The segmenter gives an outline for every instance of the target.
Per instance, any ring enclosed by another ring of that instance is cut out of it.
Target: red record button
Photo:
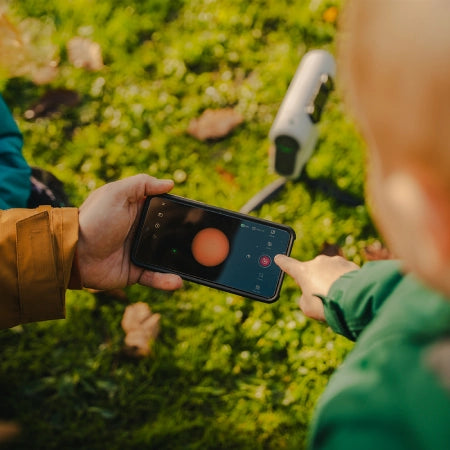
[[[270,257],[271,256],[266,255],[262,255],[259,259],[259,263],[262,267],[266,268],[266,267],[270,266],[270,265],[272,261]]]

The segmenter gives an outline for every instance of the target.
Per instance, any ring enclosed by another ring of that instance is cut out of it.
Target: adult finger
[[[138,281],[139,284],[146,286],[164,290],[175,290],[180,288],[184,285],[181,277],[177,275],[173,274],[167,274],[145,270],[141,275]]]
[[[158,179],[146,174],[139,174],[120,181],[127,184],[125,187],[126,191],[126,196],[130,199],[140,199],[150,195],[156,195],[168,192],[173,188],[174,184],[173,180],[165,179]]]

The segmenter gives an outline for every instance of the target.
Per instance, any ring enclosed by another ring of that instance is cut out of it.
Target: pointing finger
[[[277,265],[285,272],[292,277],[296,279],[299,275],[299,271],[302,267],[303,263],[293,258],[280,254],[275,256],[274,260]]]

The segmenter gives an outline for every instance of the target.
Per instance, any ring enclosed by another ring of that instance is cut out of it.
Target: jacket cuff
[[[387,260],[366,263],[361,269],[346,273],[333,283],[327,296],[322,297],[326,321],[333,330],[353,341],[357,339],[360,334],[376,315],[396,285],[403,277],[399,261]]]
[[[65,318],[65,291],[69,284],[71,271],[78,235],[78,210],[74,208],[59,208],[39,207],[36,214],[17,222],[17,264],[21,319],[22,323],[61,318]]]
[[[75,250],[73,258],[72,266],[71,270],[70,279],[68,285],[68,289],[75,290],[79,290],[83,289],[83,287],[81,279],[81,275],[79,267],[78,255],[77,250]]]

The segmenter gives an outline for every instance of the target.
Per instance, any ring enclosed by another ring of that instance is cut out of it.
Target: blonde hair
[[[443,178],[450,190],[450,29],[448,21],[450,17],[450,2],[446,0],[349,0],[343,15],[341,36],[339,41],[338,74],[347,101],[364,135],[375,139],[385,132],[383,142],[391,142],[390,148],[376,148],[386,158],[413,158],[420,164],[426,164],[439,176]]]

